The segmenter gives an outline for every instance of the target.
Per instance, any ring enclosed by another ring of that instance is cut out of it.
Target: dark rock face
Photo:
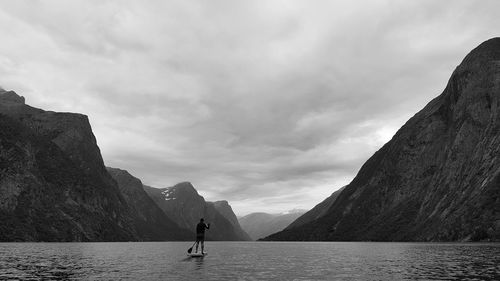
[[[453,73],[443,93],[432,101],[405,124],[394,137],[367,161],[353,180],[338,197],[325,215],[301,226],[283,231],[267,238],[269,240],[366,240],[391,241],[500,241],[500,38],[494,38],[483,43],[471,52]]]
[[[0,241],[119,241],[182,240],[191,235],[189,231],[181,229],[174,223],[166,218],[143,191],[137,189],[131,181],[121,189],[105,168],[101,155],[87,117],[81,114],[49,112],[26,105],[24,99],[11,91],[0,90],[0,222]]]
[[[252,240],[256,240],[267,237],[267,236],[282,230],[284,229],[302,215],[304,214],[304,211],[299,211],[283,214],[272,214],[259,212],[257,213],[252,213],[241,218],[240,219],[240,223],[242,227],[245,231],[250,236]]]
[[[116,185],[104,168],[100,153],[86,116],[77,114],[48,112],[25,105],[24,99],[11,92],[2,92],[0,96],[0,218],[2,222],[0,228],[0,241],[123,241],[140,239],[132,223],[127,206]]]
[[[239,225],[238,219],[237,218],[227,200],[220,200],[220,201],[210,202],[216,209],[216,210],[234,225]]]
[[[312,209],[299,217],[292,223],[285,228],[288,229],[294,228],[305,224],[315,220],[326,214],[330,208],[336,200],[339,194],[344,190],[345,186],[334,192],[334,193],[326,199],[317,205]]]
[[[164,213],[148,195],[144,190],[142,182],[124,170],[107,167],[109,173],[118,184],[120,191],[132,212],[133,217],[133,221],[138,233],[142,240],[149,241],[180,240],[191,240],[194,234],[186,229],[182,229],[174,222],[167,217]]]
[[[206,202],[209,204],[213,205],[213,206],[218,213],[219,213],[230,222],[233,228],[237,235],[237,236],[242,238],[242,240],[252,240],[248,234],[242,229],[236,216],[228,202],[228,201],[224,200],[220,200],[222,201],[210,202]]]
[[[186,183],[180,183],[170,188],[162,188],[162,189],[144,186],[145,191],[170,219],[174,221],[181,227],[188,229],[193,229],[200,219],[200,218],[204,217],[205,207],[206,202],[202,196],[201,197],[190,183],[184,182]]]
[[[241,233],[238,229],[234,227],[230,220],[218,212],[214,204],[206,201],[189,182],[183,182],[169,188],[163,188],[159,189],[151,187],[144,186],[144,189],[148,194],[170,219],[174,221],[181,227],[195,231],[196,224],[199,222],[200,218],[204,218],[206,222],[211,224],[210,229],[206,233],[206,240],[233,241],[249,240],[245,232]]]
[[[21,105],[25,104],[25,100],[24,97],[18,95],[13,91],[6,91],[2,89],[0,89],[0,103],[4,106],[12,106]]]

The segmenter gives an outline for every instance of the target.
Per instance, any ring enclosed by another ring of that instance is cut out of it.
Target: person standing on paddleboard
[[[204,254],[204,246],[205,234],[205,230],[210,228],[210,224],[205,224],[203,218],[201,218],[199,223],[197,224],[196,229],[196,252],[198,252],[198,247],[201,242],[201,253]]]

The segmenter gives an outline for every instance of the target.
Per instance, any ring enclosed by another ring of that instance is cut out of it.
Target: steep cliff
[[[248,234],[243,230],[232,208],[226,200],[220,200],[222,201],[208,202],[206,203],[208,204],[212,204],[216,211],[219,213],[230,222],[233,227],[234,230],[238,237],[241,237],[241,240],[252,240]]]
[[[130,186],[120,189],[105,167],[87,116],[79,114],[50,112],[28,106],[25,102],[24,98],[11,91],[0,90],[0,222],[0,241],[119,241],[174,240],[185,239],[191,232],[181,229],[165,217],[144,192],[137,191]]]
[[[198,193],[190,183],[184,182],[169,188],[155,188],[144,185],[144,189],[150,197],[170,219],[174,221],[180,226],[186,229],[194,229],[195,225],[199,222],[199,219],[203,217],[205,213],[206,203],[203,197],[198,194]]]
[[[151,187],[144,186],[144,189],[148,194],[170,219],[174,221],[180,226],[193,231],[200,218],[204,218],[206,222],[212,224],[206,234],[207,240],[231,241],[246,240],[250,239],[244,232],[242,233],[225,217],[219,213],[213,203],[207,202],[204,199],[189,182],[183,182],[172,187],[159,189]]]
[[[468,54],[452,75],[444,91],[413,117],[397,132],[395,136],[366,162],[353,180],[338,197],[325,215],[301,226],[283,231],[266,238],[270,240],[372,240],[395,241],[467,241],[500,240],[500,38],[494,38],[483,43]]]
[[[140,239],[132,223],[128,209],[116,185],[104,168],[100,153],[86,116],[78,114],[47,112],[24,104],[24,99],[13,92],[0,92],[0,215],[2,223],[0,227],[0,240],[5,241],[122,241]]]
[[[194,233],[186,229],[182,229],[173,221],[167,217],[164,213],[148,195],[144,190],[142,182],[137,178],[126,171],[120,169],[107,167],[107,171],[116,181],[122,195],[131,211],[133,218],[133,222],[137,229],[137,231],[142,240],[153,241],[176,240],[192,240]]]

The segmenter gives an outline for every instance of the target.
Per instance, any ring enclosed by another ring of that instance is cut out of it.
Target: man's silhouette
[[[197,224],[196,229],[196,252],[198,252],[198,247],[201,241],[201,253],[204,254],[204,247],[205,233],[205,229],[209,229],[210,225],[211,224],[205,224],[203,218],[201,218],[199,223]]]

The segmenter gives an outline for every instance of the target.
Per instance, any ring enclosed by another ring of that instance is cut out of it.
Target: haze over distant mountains
[[[299,223],[295,223],[284,231],[268,236],[266,240],[324,240],[331,241],[342,240],[407,241],[500,241],[500,38],[493,38],[481,44],[466,56],[453,73],[443,93],[433,100],[405,124],[396,135],[367,161],[350,184],[341,191],[326,212]]]
[[[299,217],[306,212],[304,210],[293,210],[286,213],[276,214],[272,214],[261,212],[252,213],[245,216],[239,218],[239,222],[244,231],[250,236],[252,240],[257,240],[282,230]]]
[[[327,198],[310,210],[299,217],[286,227],[286,229],[293,228],[300,226],[315,220],[326,214],[330,208],[334,203],[339,195],[345,188],[345,186],[338,190],[333,193]]]

